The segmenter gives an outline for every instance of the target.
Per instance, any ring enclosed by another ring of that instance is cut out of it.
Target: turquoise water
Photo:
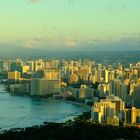
[[[4,90],[4,86],[2,85],[0,85],[0,128],[3,129],[8,129],[18,127],[24,127],[42,124],[44,121],[51,122],[63,122],[66,120],[71,119],[76,115],[80,114],[85,111],[89,110],[89,108],[87,106],[76,104],[69,102],[54,100],[41,99],[37,98],[32,98],[25,96],[19,96],[11,95],[5,91]]]

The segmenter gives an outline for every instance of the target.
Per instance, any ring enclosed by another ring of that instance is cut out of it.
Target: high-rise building
[[[102,70],[100,70],[94,69],[95,81],[96,82],[101,83],[102,79],[103,79],[102,76]]]
[[[89,79],[89,74],[91,73],[91,69],[88,67],[82,67],[78,69],[78,74],[81,80],[85,80],[88,81]]]
[[[133,93],[134,101],[134,107],[139,108],[140,108],[140,83],[137,83],[134,88],[134,95]]]
[[[100,84],[98,85],[99,97],[101,97],[102,98],[107,96],[109,93],[109,84]]]
[[[88,87],[85,85],[81,85],[81,86],[78,92],[78,98],[81,99],[92,98],[93,96],[94,90],[93,89]]]
[[[30,70],[28,71],[33,72],[34,70],[34,61],[27,61],[27,64],[30,68]]]
[[[70,76],[69,83],[77,83],[79,79],[79,77],[75,74],[74,74]]]
[[[40,60],[38,60],[34,62],[34,71],[40,70],[44,68],[44,63],[42,59]]]
[[[12,62],[11,65],[10,71],[14,72],[15,71],[22,72],[22,62]]]
[[[110,99],[110,97],[107,99],[101,99],[100,102],[95,102],[93,106],[92,105],[91,114],[92,121],[100,123],[106,123],[108,124],[115,123],[111,125],[118,125],[119,121],[119,119],[122,119],[124,107],[124,102],[120,99],[116,97],[113,97],[113,95]]]
[[[43,79],[33,78],[31,81],[31,95],[35,95],[44,96],[51,94],[55,94],[60,92],[60,80],[51,80]]]
[[[59,65],[59,61],[57,60],[52,60],[54,59],[50,60],[46,60],[44,63],[44,68],[49,69],[58,69]]]
[[[60,74],[58,70],[54,70],[54,69],[52,70],[44,70],[44,77],[42,78],[32,78],[31,81],[31,95],[36,95],[45,96],[49,94],[59,93],[60,91]]]
[[[44,72],[44,78],[47,80],[56,80],[60,79],[61,76],[59,70],[55,69],[45,69]]]
[[[28,73],[30,70],[30,66],[26,65],[24,66],[22,66],[22,73]]]
[[[107,70],[105,70],[105,83],[108,83],[109,81],[109,71]]]
[[[126,101],[127,97],[129,94],[129,82],[125,81],[121,81],[120,79],[114,79],[114,80],[110,82],[110,94],[112,94],[119,97],[124,101]]]
[[[20,72],[16,71],[14,72],[8,72],[8,79],[11,80],[19,80],[20,78]]]

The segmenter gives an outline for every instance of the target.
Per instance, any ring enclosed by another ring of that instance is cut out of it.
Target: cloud
[[[38,46],[40,46],[38,45],[44,42],[45,42],[45,38],[41,37],[33,37],[31,38],[24,39],[17,41],[18,44],[26,48],[36,48]]]
[[[34,48],[47,49],[45,48],[53,49],[58,48],[60,49],[65,48],[69,48],[78,46],[80,43],[81,42],[77,40],[69,37],[65,37],[59,36],[55,37],[50,35],[51,36],[36,37],[24,39],[18,41],[17,44],[22,46],[26,48]]]
[[[27,39],[29,40],[26,40],[23,42],[23,46],[27,48],[33,48],[36,43],[37,42],[33,39]]]
[[[11,45],[16,46],[21,46],[19,48],[21,47],[21,49],[23,48],[28,51],[33,50],[41,50],[42,52],[49,51],[57,52],[62,51],[82,51],[80,52],[89,51],[116,51],[121,50],[125,51],[136,50],[140,50],[140,33],[123,33],[121,37],[115,40],[108,40],[110,39],[104,40],[95,38],[91,38],[88,40],[84,40],[76,39],[71,37],[53,36],[40,36],[29,38],[23,39],[18,41]],[[15,48],[14,50],[16,50],[16,47]],[[12,46],[11,48],[13,48]]]
[[[76,40],[70,39],[66,39],[65,41],[64,39],[64,43],[63,41],[64,45],[71,47],[74,47],[78,45],[78,41]]]

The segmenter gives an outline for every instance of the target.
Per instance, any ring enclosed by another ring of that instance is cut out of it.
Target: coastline
[[[43,125],[44,122],[49,122],[60,123],[64,123],[69,120],[74,120],[74,118],[79,116],[83,113],[89,111],[90,111],[90,106],[89,106],[85,104],[73,101],[70,101],[63,99],[48,98],[35,96],[23,95],[16,94],[12,94],[9,92],[5,92],[7,93],[1,93],[4,94],[9,94],[8,96],[10,95],[13,99],[15,95],[16,98],[19,97],[19,100],[21,96],[22,100],[24,100],[24,96],[26,101],[26,97],[32,99],[37,99],[38,101],[41,100],[46,100],[43,102],[47,101],[45,102],[50,101],[57,101],[61,103],[61,102],[68,103],[75,105],[78,105],[79,110],[75,109],[77,110],[71,112],[71,110],[69,114],[67,113],[61,116],[63,117],[61,118],[58,117],[58,119],[51,121],[46,118],[41,121],[42,122],[38,124],[37,122],[37,124],[33,123],[33,125],[26,126],[22,126],[21,124],[21,128],[30,127],[37,125],[37,126],[42,125]],[[4,129],[2,125],[1,124],[1,128],[0,131],[4,130],[8,130],[13,129],[18,127],[20,126],[6,127],[9,125],[5,122],[6,126]],[[1,88],[2,90],[1,92],[3,92],[3,90],[5,91],[2,84]],[[22,106],[24,106],[23,104]],[[40,116],[39,114],[38,116]],[[55,107],[55,104],[54,105]],[[63,108],[62,109],[63,111]],[[24,110],[23,111],[24,113]],[[57,113],[56,114],[57,116]]]
[[[29,93],[27,94],[15,93],[17,92],[14,93],[9,91],[5,89],[5,91],[6,91],[11,95],[22,96],[20,97],[24,96],[32,98],[43,99],[50,100],[54,100],[58,101],[56,100],[61,101],[69,102],[74,104],[86,106],[86,107],[90,108],[90,105],[88,105],[84,103],[79,102],[70,100],[63,98],[47,97],[48,96],[40,96],[36,95],[38,96],[34,95],[30,95]],[[2,85],[1,82],[0,85]],[[4,85],[4,84],[3,83],[3,85]]]
[[[46,97],[42,98],[44,97],[39,97],[31,96],[32,99],[32,97],[35,98],[49,100],[58,101],[62,101],[74,104],[79,105],[85,106],[86,107],[90,109],[90,105],[89,105],[79,102],[68,100],[63,99],[49,98],[44,98]],[[29,96],[30,98],[30,95]]]

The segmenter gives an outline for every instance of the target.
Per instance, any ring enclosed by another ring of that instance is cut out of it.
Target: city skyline
[[[84,59],[55,59],[40,58],[36,59],[31,58],[21,59],[20,58],[14,59],[4,59],[0,61],[0,95],[1,117],[0,124],[2,135],[5,134],[15,128],[14,135],[18,129],[18,133],[26,131],[26,127],[32,129],[35,125],[39,127],[49,123],[53,122],[52,132],[54,129],[54,124],[59,124],[68,125],[68,128],[78,126],[74,123],[83,121],[84,123],[97,128],[103,126],[106,130],[106,127],[110,127],[114,129],[121,129],[121,131],[115,137],[122,134],[122,129],[126,131],[129,127],[132,133],[132,127],[136,132],[136,128],[140,128],[140,100],[139,96],[140,90],[140,59],[137,60],[129,56],[126,61],[121,61],[122,63],[113,55],[109,57],[103,53],[111,61],[103,60],[101,63],[87,57]],[[83,120],[79,114],[79,113],[83,113],[84,117]],[[133,59],[136,61],[132,63],[128,59]],[[93,134],[90,130],[88,136]],[[110,137],[109,133],[105,134],[105,130],[103,133]],[[86,130],[89,128],[86,124]],[[35,133],[40,134],[38,130]],[[2,130],[7,130],[6,133]],[[113,136],[110,138],[114,138],[114,134]],[[127,137],[131,137],[128,134]],[[137,57],[136,54],[133,56]],[[96,131],[96,133],[101,133]]]
[[[16,0],[12,1],[5,0],[0,2],[0,7],[1,11],[0,15],[1,19],[0,28],[1,32],[0,37],[0,47],[2,53],[8,52],[9,47],[9,52],[13,49],[16,53],[20,51],[28,51],[32,53],[32,50],[55,51],[83,51],[88,50],[88,51],[121,50],[127,51],[130,50],[140,50],[139,44],[140,42],[139,38],[140,36],[139,24],[140,22],[138,13],[140,12],[139,6],[140,2],[137,0],[132,1],[130,0],[105,0],[101,1],[97,0],[57,0],[28,0],[20,1]]]

